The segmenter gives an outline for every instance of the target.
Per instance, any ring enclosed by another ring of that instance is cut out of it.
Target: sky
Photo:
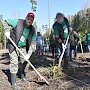
[[[49,22],[48,19],[50,14],[50,28],[54,22],[54,18],[55,18],[57,12],[65,13],[63,14],[67,17],[69,15],[73,15],[85,7],[85,5],[88,5],[89,8],[90,4],[90,0],[49,0],[49,13],[50,13],[48,16],[48,0],[37,0],[37,8],[35,13],[34,11],[35,16],[35,20],[37,24],[38,28],[42,28],[42,25],[46,25],[47,24],[48,26]],[[31,7],[31,5],[30,0],[2,0],[0,3],[0,14],[2,14],[4,19],[10,19],[19,18],[17,19],[21,18],[24,19],[26,15],[28,12],[32,12]]]

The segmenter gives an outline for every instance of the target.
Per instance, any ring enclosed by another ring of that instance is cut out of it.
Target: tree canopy
[[[84,33],[90,32],[90,8],[88,8],[83,10],[82,10],[78,12],[78,13],[74,15],[72,20],[71,25],[73,29],[81,34],[81,38],[82,37],[86,34]]]

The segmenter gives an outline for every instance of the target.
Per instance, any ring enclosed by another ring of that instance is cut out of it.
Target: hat
[[[56,15],[56,19],[58,16],[63,16],[63,14],[61,13],[57,13]]]
[[[34,16],[35,17],[33,13],[29,12],[31,13],[28,13],[26,17],[32,17],[34,20]]]

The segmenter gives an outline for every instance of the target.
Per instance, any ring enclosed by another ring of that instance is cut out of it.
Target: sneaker
[[[25,76],[23,75],[25,74],[21,74],[21,78],[23,82],[26,82],[27,81]]]
[[[19,86],[15,85],[10,86],[12,87],[12,90],[21,90]]]

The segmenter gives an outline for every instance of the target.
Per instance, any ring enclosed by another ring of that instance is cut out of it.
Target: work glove
[[[10,36],[10,32],[5,32],[6,37],[9,38]]]
[[[62,48],[65,49],[66,49],[66,45],[62,43]]]
[[[25,60],[28,61],[30,57],[27,53],[24,57]]]

